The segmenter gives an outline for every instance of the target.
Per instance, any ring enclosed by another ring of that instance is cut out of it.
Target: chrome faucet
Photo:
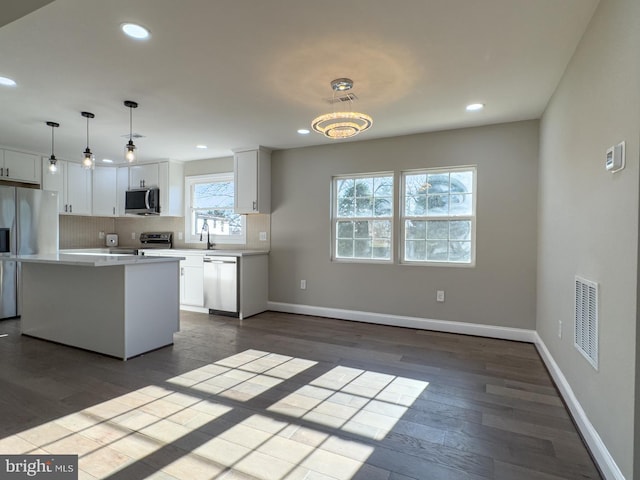
[[[206,249],[209,250],[214,249],[212,248],[216,245],[210,241],[210,235],[209,231],[208,220],[205,220],[200,234],[200,241],[204,240],[203,239],[203,232],[205,232],[206,230],[207,236],[207,240]]]

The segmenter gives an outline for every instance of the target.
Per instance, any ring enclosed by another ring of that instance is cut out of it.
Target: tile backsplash
[[[105,246],[105,240],[100,238],[100,232],[109,233],[117,233],[119,237],[119,246],[139,247],[139,233],[149,231],[168,231],[173,232],[174,248],[189,248],[202,249],[205,245],[188,243],[179,239],[179,232],[184,233],[184,217],[119,217],[115,218],[59,215],[60,235],[60,249],[77,248],[97,248]],[[247,243],[243,245],[232,245],[216,244],[216,248],[269,250],[271,234],[270,229],[270,215],[263,214],[247,215]],[[268,241],[260,241],[259,232],[266,232]],[[135,233],[135,240],[131,237]]]

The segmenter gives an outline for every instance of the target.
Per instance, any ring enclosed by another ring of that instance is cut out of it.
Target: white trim
[[[536,338],[534,330],[521,329],[517,328],[449,321],[369,312],[322,307],[269,301],[268,310],[332,318],[378,324],[462,334],[534,343]]]
[[[583,409],[565,377],[549,351],[537,332],[534,332],[535,336],[535,345],[542,359],[550,373],[562,397],[570,411],[577,426],[595,459],[595,460],[606,480],[625,480],[624,476],[599,435]]]
[[[192,233],[192,192],[193,188],[196,184],[234,181],[234,172],[223,172],[217,173],[188,176],[183,177],[185,186],[184,191],[185,199],[184,203],[185,217],[185,232],[184,241],[188,244],[197,244],[202,245],[206,244],[206,240],[200,240],[201,235]],[[209,236],[213,243],[230,244],[238,244],[242,245],[246,244],[246,234],[247,228],[245,215],[240,215],[242,226],[242,233],[239,235],[220,235],[213,233]]]
[[[550,373],[580,432],[606,480],[625,480],[624,476],[580,404],[565,377],[536,330],[459,322],[367,312],[269,301],[268,309],[274,311],[299,314],[386,325],[429,330],[451,333],[471,335],[532,343],[536,346],[539,354]]]

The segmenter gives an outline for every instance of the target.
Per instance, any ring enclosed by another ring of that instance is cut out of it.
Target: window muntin
[[[472,265],[475,261],[475,167],[461,167],[449,169],[429,169],[418,171],[404,172],[402,176],[402,235],[403,239],[402,258],[405,263],[436,263]]]
[[[234,213],[234,180],[233,173],[225,173],[185,177],[186,206],[185,219],[186,243],[206,243],[207,232],[204,227],[206,221],[210,238],[213,243],[240,243],[244,244],[246,239],[245,216]]]
[[[382,174],[366,174],[355,176],[334,177],[333,222],[333,258],[339,260],[376,261],[391,261],[393,249],[393,201],[394,189],[392,172]]]

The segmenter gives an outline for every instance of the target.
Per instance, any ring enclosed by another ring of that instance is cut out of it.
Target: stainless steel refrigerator
[[[58,235],[59,228],[58,213],[58,193],[56,192],[9,186],[0,186],[0,255],[4,256],[57,253],[59,244]],[[21,314],[19,286],[20,282],[20,265],[14,261],[1,261],[0,266],[0,319],[11,318]]]

